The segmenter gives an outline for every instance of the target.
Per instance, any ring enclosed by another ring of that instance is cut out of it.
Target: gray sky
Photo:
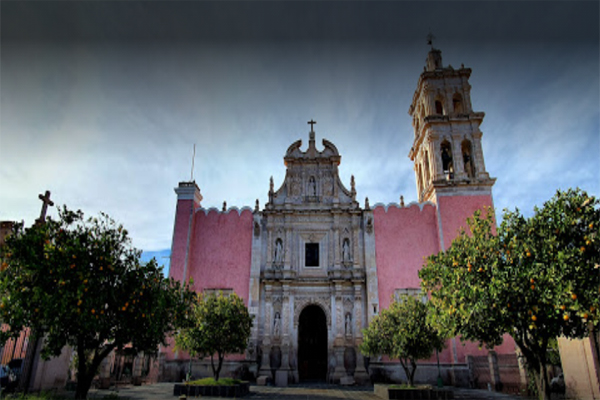
[[[416,200],[415,177],[408,155],[413,135],[408,109],[429,49],[425,37],[431,29],[445,64],[470,66],[473,109],[487,113],[482,128],[485,160],[489,174],[498,178],[493,192],[497,209],[518,207],[527,214],[552,196],[557,189],[579,186],[595,196],[600,194],[599,3],[594,1],[512,2],[224,2],[100,1],[92,2],[18,1],[1,1],[0,86],[0,220],[23,220],[30,225],[38,215],[41,203],[36,196],[49,188],[56,203],[94,215],[103,210],[127,227],[137,248],[155,252],[170,248],[176,199],[173,188],[190,177],[192,149],[196,143],[195,179],[202,191],[204,207],[253,206],[257,197],[264,206],[271,174],[277,187],[284,179],[283,153],[294,140],[308,141],[308,120],[315,119],[318,145],[323,137],[334,142],[342,155],[340,174],[346,186],[354,173],[359,200],[368,196],[371,204]]]

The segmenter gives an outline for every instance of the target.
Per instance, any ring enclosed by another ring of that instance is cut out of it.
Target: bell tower
[[[420,76],[409,111],[414,129],[414,141],[408,157],[414,162],[419,202],[429,201],[438,204],[440,195],[491,195],[491,189],[495,181],[486,171],[481,144],[482,133],[479,128],[485,113],[472,111],[469,78],[472,70],[463,66],[459,69],[443,65],[441,51],[432,47],[429,52],[424,69]]]

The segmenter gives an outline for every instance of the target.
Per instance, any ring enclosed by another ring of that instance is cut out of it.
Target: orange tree
[[[243,353],[247,348],[252,326],[252,319],[242,299],[234,293],[228,296],[211,293],[209,294],[200,294],[197,303],[193,306],[188,326],[180,331],[175,338],[176,348],[188,351],[192,357],[201,357],[210,356],[214,379],[218,381],[224,358],[227,354]],[[215,355],[217,359],[217,365],[215,365]]]
[[[490,347],[501,343],[505,332],[511,335],[525,358],[527,367],[534,376],[540,398],[550,399],[550,392],[546,368],[548,361],[547,351],[550,342],[557,337],[578,338],[587,337],[594,326],[598,326],[600,301],[600,219],[599,200],[577,189],[559,192],[541,208],[535,208],[533,216],[526,218],[517,211],[506,211],[497,235],[493,234],[494,220],[490,210],[484,218],[480,212],[468,220],[469,232],[463,231],[446,251],[429,257],[426,265],[420,272],[423,288],[431,293],[431,303],[434,307],[433,319],[447,334],[458,334],[467,340],[477,341]]]
[[[363,330],[363,340],[360,349],[363,354],[374,355],[386,355],[393,359],[399,359],[400,363],[406,374],[409,386],[414,386],[414,377],[417,367],[416,360],[429,358],[436,349],[441,351],[444,343],[443,339],[427,319],[428,307],[417,298],[412,296],[404,295],[392,303],[389,308],[381,310],[380,314],[374,317],[367,329]]]
[[[59,219],[25,229],[21,226],[16,227],[0,251],[0,320],[10,328],[0,333],[0,342],[17,335],[24,327],[30,327],[44,342],[42,355],[46,358],[59,355],[64,346],[70,345],[77,354],[77,378],[76,399],[86,398],[93,378],[102,360],[113,350],[129,346],[135,351],[156,352],[159,344],[163,343],[167,332],[174,330],[185,317],[194,296],[188,287],[164,278],[162,271],[154,259],[145,265],[140,265],[139,259],[141,252],[132,247],[127,231],[103,213],[97,218],[84,219],[82,211],[72,212],[65,207],[59,210]]]

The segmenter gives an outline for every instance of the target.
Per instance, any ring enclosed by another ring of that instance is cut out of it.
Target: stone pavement
[[[245,398],[252,400],[275,400],[279,399],[300,400],[339,400],[343,399],[366,400],[380,400],[374,395],[372,387],[359,387],[355,386],[347,387],[325,384],[304,384],[302,385],[292,385],[288,387],[250,386],[251,394]],[[101,390],[91,389],[89,395],[90,399],[110,400],[118,398],[124,400],[177,400],[177,397],[173,396],[173,383],[160,383],[151,385],[121,387],[116,390]],[[454,388],[456,400],[524,400],[528,398],[513,395],[509,395],[481,390]],[[214,397],[203,397],[207,399],[222,399]]]

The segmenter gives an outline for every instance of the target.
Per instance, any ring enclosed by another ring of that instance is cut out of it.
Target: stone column
[[[133,359],[132,374],[132,383],[136,386],[140,386],[142,383],[142,369],[144,358],[144,353],[142,352],[135,356],[134,361]]]
[[[490,350],[488,354],[489,367],[490,373],[490,378],[492,386],[494,391],[501,391],[502,384],[500,380],[500,376],[499,372],[497,356],[496,351]]]
[[[481,141],[482,133],[477,129],[472,135],[472,153],[473,151],[472,157],[474,160],[476,171],[476,177],[485,179],[489,178],[489,174],[486,171],[483,153],[481,145]]]
[[[335,269],[340,268],[341,263],[339,247],[339,242],[340,238],[339,229],[336,227],[339,226],[339,220],[337,216],[333,218],[335,219],[334,226],[337,228],[334,228],[334,232],[332,244],[332,248],[331,249],[333,253],[334,267]]]
[[[110,375],[111,365],[113,358],[111,353],[109,356],[105,357],[102,361],[100,365],[99,372],[99,389],[108,389],[110,386]]]
[[[452,137],[452,151],[454,171],[454,180],[466,178],[466,174],[464,170],[464,163],[462,154],[461,141],[461,137],[457,135]]]
[[[291,229],[292,228],[288,227],[285,229],[284,260],[284,264],[283,269],[289,269],[291,268],[292,242],[292,238]]]
[[[428,142],[429,152],[432,163],[431,162],[433,180],[444,180],[445,178],[443,172],[443,168],[440,151],[441,152],[435,137],[429,135],[429,144]]]
[[[340,282],[335,282],[335,309],[336,329],[334,343],[334,353],[337,362],[333,374],[333,381],[337,383],[340,379],[346,375],[344,364],[344,355],[345,347],[344,328],[345,328],[343,312],[343,306],[342,287]]]
[[[369,376],[364,365],[364,359],[362,354],[359,349],[359,347],[362,342],[362,323],[363,325],[362,308],[363,303],[361,283],[355,281],[354,290],[355,301],[354,306],[354,340],[354,344],[356,355],[356,367],[354,375],[354,379],[361,384],[365,383],[369,380]]]
[[[271,350],[271,329],[272,299],[272,284],[265,284],[265,304],[263,332],[263,336],[261,348],[262,354],[260,371],[259,372],[259,376],[271,376],[270,361],[269,355]]]

